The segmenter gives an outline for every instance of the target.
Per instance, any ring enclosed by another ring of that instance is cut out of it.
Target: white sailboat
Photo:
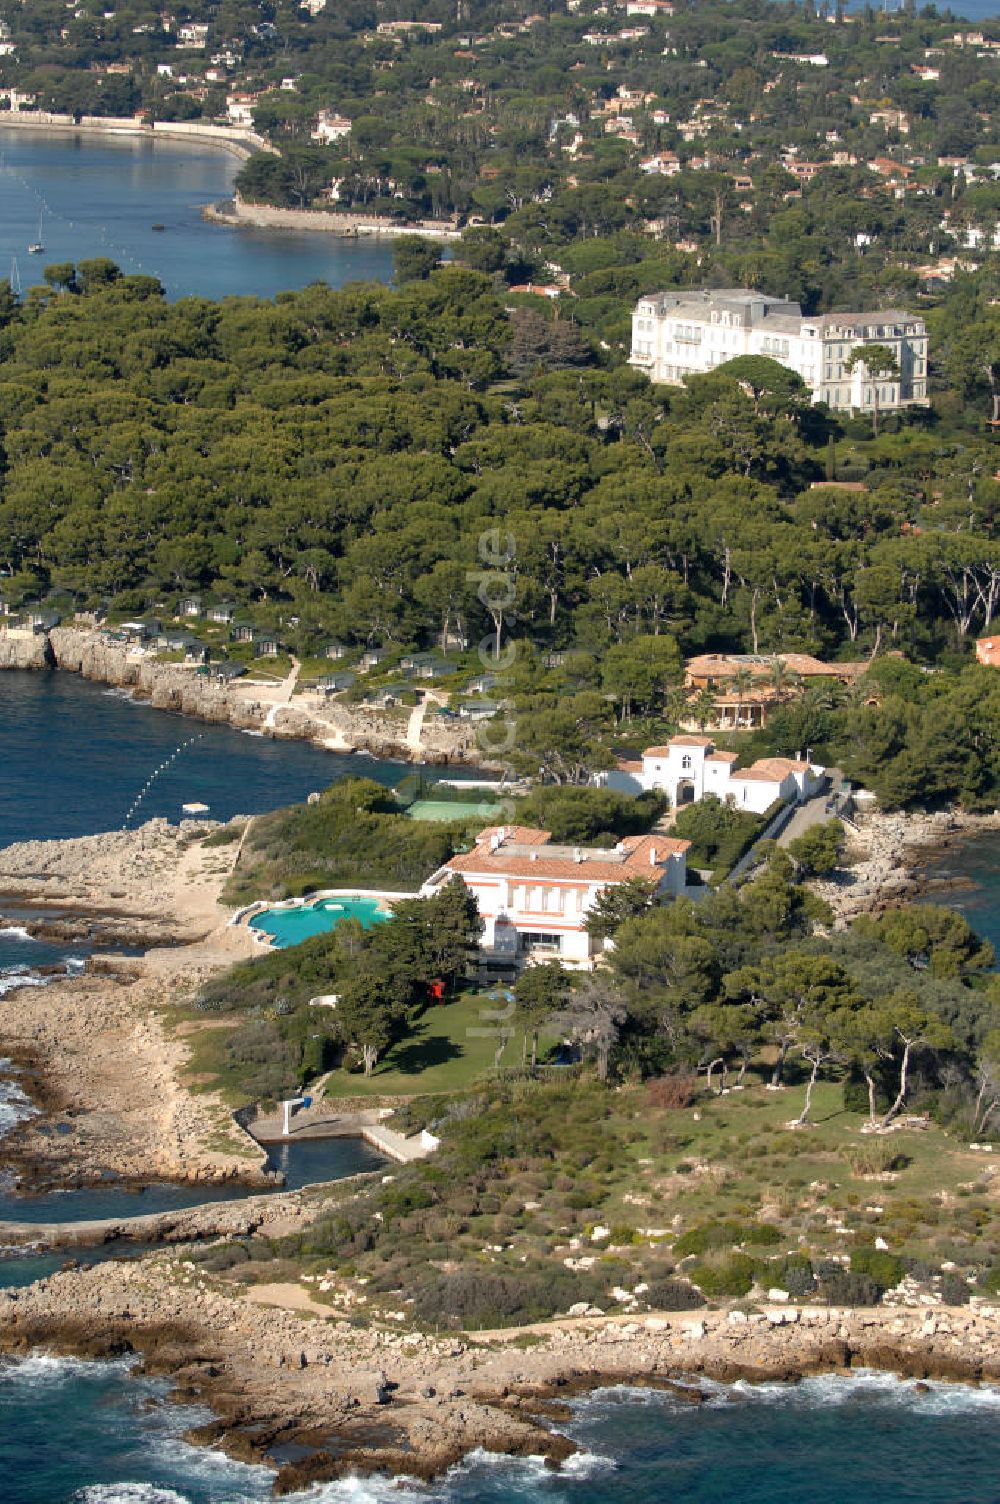
[[[45,246],[42,237],[43,210],[40,210],[39,216],[38,235],[36,242],[29,244],[28,249],[28,254],[39,254],[45,251]]]
[[[11,291],[16,297],[20,297],[22,290],[20,276],[16,257],[12,256],[11,265],[11,269],[9,283]]]

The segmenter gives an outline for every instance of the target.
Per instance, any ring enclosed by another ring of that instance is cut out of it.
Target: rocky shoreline
[[[883,813],[875,811],[858,816],[857,824],[846,829],[847,843],[843,867],[833,880],[816,880],[809,886],[832,907],[837,928],[843,928],[860,914],[878,915],[886,909],[912,900],[928,892],[928,882],[922,871],[933,851],[948,848],[980,833],[1000,831],[1000,813],[974,814],[951,810],[925,814]]]
[[[439,1336],[416,1330],[361,1329],[311,1298],[296,1308],[276,1304],[284,1287],[240,1287],[207,1275],[177,1253],[157,1253],[142,1260],[60,1273],[23,1290],[0,1292],[0,1351],[20,1356],[38,1348],[95,1359],[135,1353],[145,1372],[170,1375],[175,1399],[207,1403],[217,1418],[191,1433],[190,1440],[220,1447],[230,1456],[275,1466],[275,1493],[287,1493],[327,1478],[376,1473],[433,1479],[476,1448],[512,1456],[540,1455],[556,1466],[577,1448],[550,1424],[566,1416],[566,1399],[607,1385],[654,1385],[700,1402],[699,1379],[792,1382],[815,1373],[878,1369],[921,1380],[979,1383],[1000,1378],[1000,1311],[996,1307],[869,1311],[764,1306],[690,1314],[651,1313],[644,1317],[564,1320],[524,1329]],[[300,1459],[279,1464],[273,1454],[292,1444]]]
[[[407,718],[313,694],[296,696],[281,707],[279,724],[274,725],[273,685],[257,685],[245,679],[224,683],[197,675],[192,667],[163,662],[114,642],[95,629],[61,625],[46,633],[17,634],[0,630],[0,669],[56,669],[79,673],[83,678],[131,691],[157,708],[204,721],[281,738],[304,739],[324,749],[346,753],[364,752],[380,758],[445,765],[489,767],[480,750],[474,728],[437,718],[423,723],[418,747],[407,740]]]

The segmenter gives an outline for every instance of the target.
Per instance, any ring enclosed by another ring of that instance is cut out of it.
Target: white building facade
[[[555,959],[570,969],[588,969],[604,948],[586,932],[587,915],[603,890],[638,877],[648,882],[657,896],[679,896],[686,886],[687,841],[659,835],[626,838],[611,850],[553,845],[548,831],[503,825],[482,830],[472,851],[454,856],[423,885],[420,896],[431,896],[458,875],[476,898],[485,927],[480,947],[487,956],[516,966]]]
[[[763,815],[776,801],[804,802],[820,792],[825,784],[825,770],[805,761],[778,757],[761,759],[745,769],[737,768],[738,753],[718,751],[710,738],[696,735],[677,735],[666,744],[645,749],[641,761],[620,763],[618,767],[597,776],[599,784],[617,792],[636,794],[653,791],[665,793],[676,808],[711,795],[742,810]]]
[[[923,318],[898,310],[806,316],[797,302],[740,289],[710,291],[670,291],[642,297],[633,312],[630,364],[646,372],[655,383],[681,385],[687,375],[704,373],[741,355],[767,356],[801,375],[814,401],[842,410],[870,411],[876,406],[882,412],[927,405],[928,338]],[[875,380],[863,365],[847,369],[852,350],[864,344],[881,344],[893,351],[900,375]]]

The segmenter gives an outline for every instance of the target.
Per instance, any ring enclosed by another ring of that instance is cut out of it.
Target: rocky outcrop
[[[789,1380],[819,1372],[871,1366],[922,1379],[992,1380],[997,1374],[1000,1313],[986,1307],[884,1312],[817,1308],[740,1310],[542,1323],[521,1331],[436,1335],[404,1327],[391,1330],[346,1319],[333,1305],[326,1308],[299,1282],[250,1287],[215,1280],[194,1262],[158,1256],[55,1275],[25,1290],[0,1292],[0,1351],[23,1354],[36,1347],[95,1356],[142,1352],[148,1370],[173,1374],[175,1398],[208,1402],[218,1416],[190,1437],[247,1460],[262,1460],[295,1444],[299,1459],[280,1468],[274,1483],[278,1494],[346,1473],[384,1472],[430,1478],[476,1448],[517,1456],[542,1455],[557,1465],[575,1446],[543,1422],[565,1414],[564,1401],[599,1386],[627,1383],[666,1389],[695,1403],[706,1396],[696,1380]]]
[[[54,666],[54,660],[48,639],[44,634],[12,631],[0,631],[0,669],[42,669]]]
[[[0,632],[0,669],[56,667],[78,673],[90,680],[129,690],[158,708],[206,721],[276,736],[305,739],[332,750],[368,752],[377,757],[445,764],[487,766],[472,727],[452,721],[424,719],[419,750],[407,743],[407,716],[396,711],[382,712],[313,695],[296,697],[288,704],[282,704],[275,721],[272,686],[256,686],[246,678],[228,685],[196,673],[190,666],[160,662],[152,655],[112,640],[101,631],[68,624],[31,637]]]

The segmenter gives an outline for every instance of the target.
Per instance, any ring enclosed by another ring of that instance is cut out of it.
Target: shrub
[[[805,1255],[793,1254],[786,1258],[773,1261],[767,1265],[766,1278],[775,1287],[786,1290],[790,1296],[796,1299],[803,1299],[815,1292],[816,1281],[811,1262]]]
[[[603,1285],[595,1279],[565,1269],[498,1272],[479,1269],[427,1275],[414,1289],[414,1315],[420,1320],[453,1327],[484,1328],[517,1325],[550,1317],[580,1301],[594,1302],[604,1299]]]
[[[237,841],[241,838],[245,829],[245,823],[230,823],[211,833],[202,843],[203,847],[208,848],[224,847]]]
[[[738,1244],[748,1243],[755,1246],[773,1246],[782,1240],[777,1228],[768,1223],[746,1225],[730,1220],[723,1222],[710,1222],[688,1230],[673,1244],[673,1253],[678,1257],[703,1254],[708,1251],[730,1248]]]
[[[880,1303],[884,1290],[870,1276],[838,1268],[834,1272],[824,1275],[819,1286],[820,1296],[827,1304],[850,1307],[870,1307]]]
[[[905,1265],[902,1258],[882,1250],[861,1248],[851,1254],[851,1272],[868,1276],[884,1291],[895,1287],[905,1275]]]
[[[196,1255],[196,1261],[203,1270],[210,1273],[220,1273],[249,1261],[250,1253],[246,1245],[240,1242],[229,1242],[209,1247]]]
[[[892,1144],[884,1140],[874,1138],[858,1144],[846,1146],[843,1151],[843,1157],[855,1175],[872,1175],[905,1168],[909,1161],[908,1157]]]
[[[978,1288],[981,1292],[992,1295],[1000,1294],[1000,1264],[995,1264],[989,1269],[984,1271],[980,1274],[977,1282]]]
[[[956,1273],[949,1271],[942,1276],[941,1283],[941,1294],[943,1303],[950,1306],[965,1305],[969,1300],[972,1292],[964,1279]]]
[[[643,1297],[650,1308],[655,1310],[678,1311],[697,1309],[705,1305],[705,1296],[685,1279],[666,1278],[650,1283]]]
[[[736,1253],[718,1262],[697,1264],[689,1270],[691,1278],[707,1298],[739,1298],[748,1294],[754,1282],[757,1271],[756,1262],[746,1254]]]
[[[683,1109],[689,1106],[694,1097],[697,1086],[697,1080],[695,1076],[677,1071],[648,1081],[646,1089],[648,1105],[655,1110],[662,1111]]]

